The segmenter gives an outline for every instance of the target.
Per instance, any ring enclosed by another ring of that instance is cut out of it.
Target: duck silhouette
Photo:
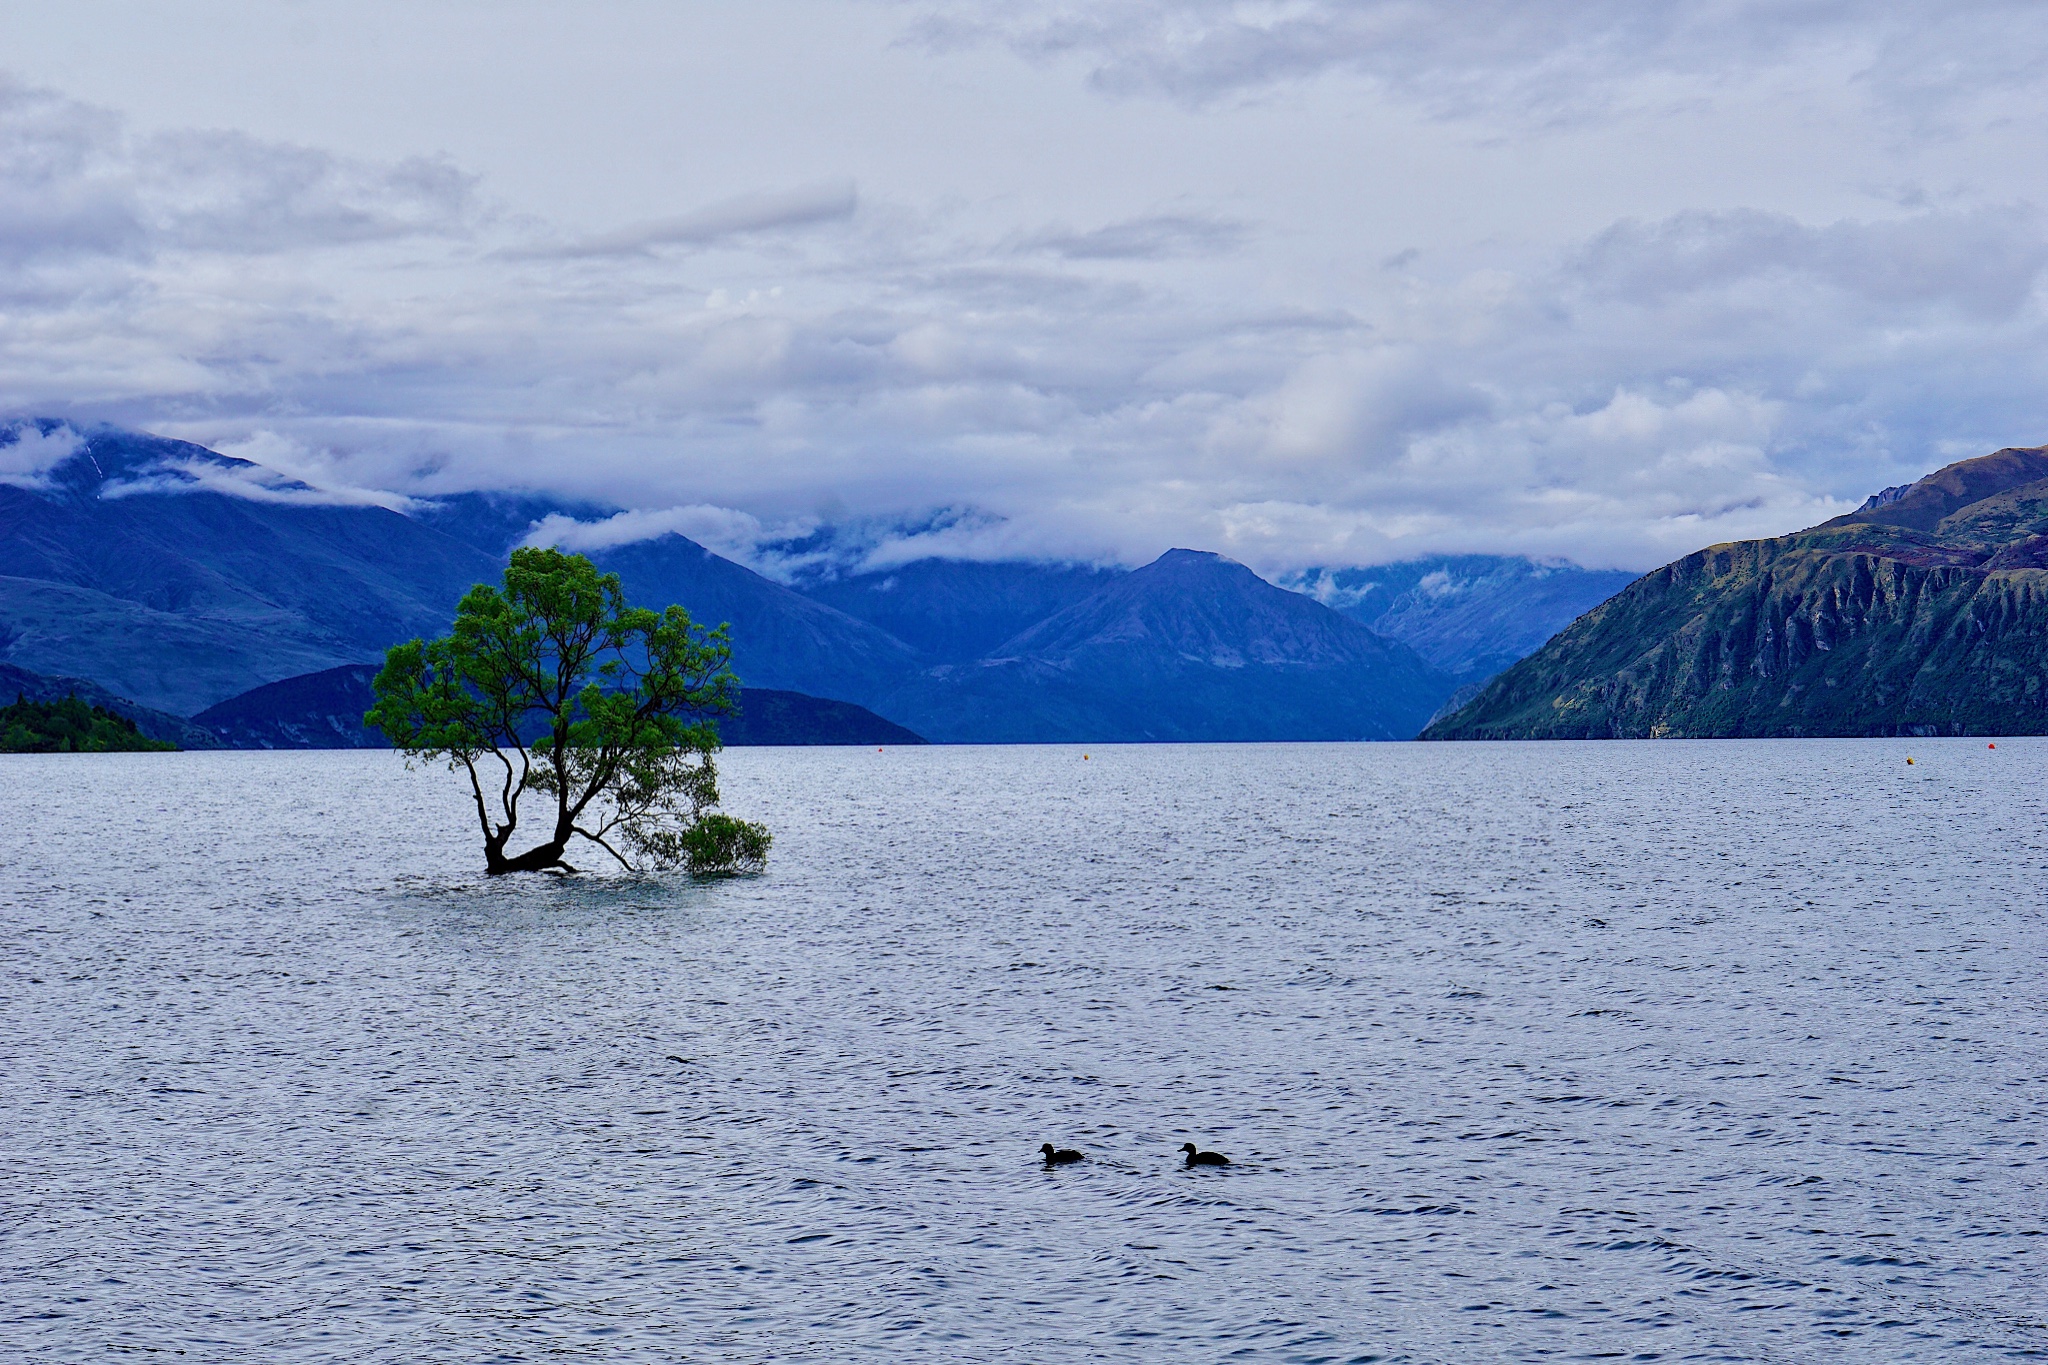
[[[1229,1158],[1217,1152],[1198,1150],[1194,1143],[1183,1143],[1181,1150],[1186,1153],[1186,1165],[1190,1167],[1199,1166],[1226,1166],[1231,1164]]]
[[[1050,1143],[1043,1143],[1040,1149],[1047,1165],[1071,1164],[1085,1160],[1085,1156],[1082,1152],[1071,1149],[1057,1149]]]

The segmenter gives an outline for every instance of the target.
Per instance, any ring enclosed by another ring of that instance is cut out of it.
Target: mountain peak
[[[40,419],[33,424],[47,434],[67,428],[80,440],[75,452],[46,471],[49,485],[74,499],[92,500],[111,488],[124,491],[141,485],[165,491],[198,486],[202,481],[193,471],[203,469],[244,476],[257,474],[261,468],[249,461],[215,452],[203,446],[102,424],[81,428],[53,419]],[[280,479],[271,480],[272,486],[303,489],[307,486]]]
[[[1823,525],[1879,524],[1932,532],[1947,518],[1964,508],[2019,487],[2048,479],[2048,447],[2010,448],[1946,465],[1912,484],[1880,492],[1854,512],[1829,521]]]
[[[994,656],[1067,660],[1098,649],[1138,647],[1223,666],[1324,666],[1340,662],[1385,664],[1391,652],[1407,657],[1409,652],[1307,596],[1269,584],[1243,564],[1211,552],[1175,548],[1023,632],[994,651]]]
[[[1240,562],[1214,552],[1184,548],[1172,548],[1133,574],[1201,578],[1241,577],[1262,582],[1254,572]]]
[[[1271,585],[1243,565],[1214,553],[1175,548],[1139,570],[1124,574],[1005,642],[971,667],[933,670],[897,698],[923,734],[937,739],[1214,740],[1403,738],[1413,735],[1453,685],[1405,645],[1387,639],[1305,595]]]

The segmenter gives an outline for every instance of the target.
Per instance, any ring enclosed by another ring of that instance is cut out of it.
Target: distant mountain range
[[[1413,652],[1300,594],[1274,587],[1235,562],[1203,551],[1173,550],[1144,568],[1122,575],[974,660],[927,670],[884,699],[881,710],[916,718],[922,732],[937,740],[1309,740],[1409,738],[1416,733],[1455,683]]]
[[[1643,577],[1486,685],[1467,705],[1429,727],[1425,739],[2048,734],[2048,448],[2008,449],[1948,466],[1914,484],[1876,494],[1856,511],[1792,536],[1711,546]]]
[[[944,741],[1387,738],[1411,736],[1457,687],[1560,627],[1614,578],[1563,565],[1482,557],[1323,573],[1287,592],[1219,555],[1176,550],[1140,570],[1070,564],[925,561],[783,585],[673,534],[591,552],[638,603],[682,602],[700,621],[733,623],[735,668],[750,688],[855,703],[914,733]],[[266,696],[280,711],[258,724],[245,692],[309,675],[376,661],[391,642],[444,630],[462,590],[499,574],[506,551],[550,515],[592,522],[616,510],[514,493],[463,493],[424,504],[349,502],[197,445],[98,427],[56,468],[0,483],[0,658],[34,673],[87,680],[144,708],[183,717],[238,699],[240,724],[267,726],[268,743],[309,722],[290,690]]]
[[[1574,564],[1514,557],[1470,555],[1432,557],[1367,568],[1313,569],[1281,579],[1281,585],[1305,592],[1380,634],[1405,643],[1435,667],[1467,683],[1490,677],[1535,650],[1565,625],[1629,585],[1638,575],[1627,571],[1586,569]]]
[[[267,684],[206,709],[188,723],[217,737],[216,743],[232,748],[292,749],[387,748],[390,742],[381,733],[363,726],[362,718],[374,702],[373,682],[378,664],[344,666]],[[920,736],[850,703],[772,689],[742,688],[738,713],[718,719],[721,740],[729,747],[760,745],[912,745],[925,743]]]
[[[259,467],[190,444],[103,428],[33,488],[0,483],[0,658],[35,672],[84,678],[148,707],[185,716],[261,682],[379,656],[394,641],[445,629],[453,604],[469,585],[499,573],[496,558],[385,507],[311,504],[314,490],[283,480],[263,480]]]
[[[696,619],[713,625],[723,621],[733,624],[733,668],[748,684],[843,699],[874,707],[898,682],[924,664],[916,650],[889,633],[774,582],[677,534],[589,553],[600,568],[619,574],[629,602],[652,604],[682,603]]]
[[[1003,652],[1008,642],[1057,613],[1084,600],[1124,575],[1124,569],[1072,564],[1017,562],[971,562],[925,559],[884,570],[813,581],[800,588],[807,596],[893,635],[933,665],[963,664]]]

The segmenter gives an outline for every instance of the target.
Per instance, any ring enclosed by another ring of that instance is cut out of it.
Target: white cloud
[[[134,134],[117,115],[0,76],[0,261],[19,267],[106,257],[134,260],[177,249],[247,254],[463,231],[473,210],[470,179],[444,163],[421,157],[381,166],[226,132],[177,131],[147,136]]]
[[[1688,212],[1654,223],[1623,221],[1604,231],[1575,256],[1570,271],[1587,292],[1650,306],[1694,296],[1719,296],[1782,309],[1785,289],[1833,294],[1835,308],[1860,303],[1874,324],[1931,308],[1991,322],[2009,318],[2031,302],[2048,256],[2048,236],[2038,210],[2018,204],[1876,221],[1809,226],[1787,215],[1750,210],[1727,213]]]
[[[575,552],[592,552],[679,534],[728,557],[744,560],[753,559],[755,547],[769,535],[758,518],[734,509],[705,505],[629,510],[595,522],[583,522],[561,514],[552,514],[535,524],[522,543],[528,546],[552,547]]]
[[[1048,544],[1040,528],[1023,526],[977,508],[942,509],[918,515],[882,517],[799,518],[772,524],[733,508],[699,505],[652,509],[633,509],[589,522],[554,513],[535,523],[521,544],[589,553],[679,534],[771,578],[787,583],[878,570],[927,558],[992,561],[1048,557]],[[1098,548],[1093,554],[1053,553],[1053,559],[1108,563],[1116,557]]]
[[[471,178],[437,158],[413,157],[388,165],[356,162],[318,150],[266,142],[237,133],[180,131],[132,141],[126,149],[137,210],[155,240],[185,248],[236,253],[270,252],[426,235],[463,235],[474,211]]]
[[[1469,0],[1455,5],[1393,0],[899,0],[911,41],[940,50],[997,44],[1038,62],[1078,62],[1095,88],[1118,94],[1155,94],[1198,104],[1264,91],[1286,83],[1333,75],[1364,79],[1440,117],[1572,121],[1677,105],[1771,73],[1820,65],[1860,84],[1888,107],[1919,114],[1997,92],[2026,89],[2048,66],[2048,45],[2035,7],[2023,0],[1913,0],[1876,7],[1839,0],[1702,0],[1686,5],[1647,5],[1628,0]]]
[[[229,466],[198,459],[161,461],[150,468],[100,486],[97,496],[111,501],[143,494],[170,494],[213,493],[249,501],[304,506],[380,506],[403,512],[414,506],[414,500],[384,490],[313,487],[262,465]]]
[[[1248,235],[1246,225],[1229,219],[1185,214],[1159,214],[1113,223],[1089,230],[1049,229],[1024,237],[1019,247],[1026,252],[1043,251],[1070,260],[1163,260],[1179,256],[1216,254],[1230,251],[1242,245]]]
[[[683,215],[637,224],[553,248],[527,248],[510,254],[539,256],[594,257],[645,254],[658,246],[683,245],[702,247],[733,237],[851,219],[858,205],[857,189],[851,180],[778,191],[753,193],[712,204]]]
[[[353,487],[320,475],[325,461],[285,438],[265,432],[238,443],[221,443],[220,453],[229,455],[233,463],[201,458],[161,458],[125,476],[99,484],[96,496],[114,500],[138,494],[211,492],[256,501],[309,505],[383,506],[399,511],[411,510],[415,500],[384,490]],[[67,424],[46,419],[0,424],[0,483],[36,490],[51,488],[50,472],[88,447],[88,438]]]
[[[48,486],[47,473],[80,450],[84,439],[67,425],[18,422],[10,425],[0,425],[0,483],[37,490]]]
[[[260,428],[239,439],[220,442],[213,449],[246,465],[227,466],[205,463],[177,465],[178,470],[205,489],[259,501],[289,502],[304,505],[380,506],[405,513],[419,507],[419,500],[384,489],[364,487],[350,483],[333,451],[309,447],[275,431]]]
[[[584,549],[676,531],[781,577],[937,555],[1143,560],[1174,544],[1216,549],[1265,569],[1502,548],[1641,568],[1714,538],[1792,530],[1959,455],[2043,439],[2048,224],[2025,196],[2048,164],[2048,133],[2018,97],[2048,34],[2031,9],[1965,0],[1943,28],[1931,7],[1717,0],[1698,8],[1492,0],[1477,5],[1105,1],[861,8],[880,37],[842,70],[859,96],[859,116],[790,115],[785,141],[746,140],[782,106],[766,98],[691,135],[718,170],[630,155],[639,106],[608,106],[579,153],[632,191],[503,208],[450,159],[335,152],[242,134],[143,130],[114,113],[17,84],[0,96],[0,411],[116,421],[209,443],[278,471],[237,481],[245,496],[379,499],[487,487],[541,489],[644,511],[541,531]],[[734,71],[719,100],[775,79],[806,90],[819,58],[777,35],[772,68]],[[1915,41],[1947,65],[1919,71],[1898,56]],[[926,46],[883,50],[913,20]]]

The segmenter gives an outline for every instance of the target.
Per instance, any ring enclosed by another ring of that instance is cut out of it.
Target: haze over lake
[[[34,1359],[395,1362],[447,1359],[1021,1361],[1988,1360],[2048,1354],[2048,1168],[2042,1164],[2048,1001],[2048,741],[1866,741],[731,750],[721,758],[727,809],[776,831],[769,873],[755,880],[483,878],[462,790],[387,753],[209,753],[1,758],[0,1140],[10,1177],[0,1187],[0,1355]],[[1230,1154],[1228,1170],[1182,1170],[1186,1140]],[[1035,1157],[1048,1139],[1090,1160],[1050,1172]]]

